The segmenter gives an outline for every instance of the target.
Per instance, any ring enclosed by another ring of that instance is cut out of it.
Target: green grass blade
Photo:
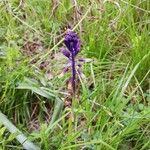
[[[40,150],[40,148],[38,147],[30,141],[28,140],[26,136],[17,129],[16,126],[13,125],[1,111],[0,113],[0,123],[4,125],[9,131],[11,133],[17,133],[16,139],[20,142],[21,145],[22,143],[23,148],[27,150]]]

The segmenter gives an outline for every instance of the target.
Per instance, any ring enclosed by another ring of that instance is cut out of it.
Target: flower
[[[77,75],[81,77],[82,79],[85,78],[84,74],[82,73],[81,68],[83,64],[84,63],[92,61],[90,59],[86,59],[82,58],[76,60],[76,55],[79,53],[80,49],[80,40],[76,33],[69,29],[66,32],[64,39],[64,43],[66,47],[65,49],[64,47],[60,49],[63,55],[67,57],[68,59],[68,63],[65,67],[63,71],[60,76],[62,76],[71,69],[72,73],[72,75],[69,79],[69,83],[71,83],[72,87],[72,92],[73,96],[75,96],[76,86],[76,77]]]
[[[67,30],[64,41],[65,44],[70,53],[74,56],[76,56],[80,50],[80,41],[76,33],[70,30]]]
[[[69,66],[67,66],[65,67],[63,72],[65,73],[65,71],[66,73],[71,66],[72,73],[72,77],[70,79],[72,84],[72,88],[73,94],[75,97],[76,81],[76,65],[75,56],[79,53],[80,49],[80,41],[76,33],[69,29],[66,32],[64,39],[64,43],[66,47],[67,48],[62,47],[64,48],[61,48],[61,51],[65,57],[66,56],[69,60]]]
[[[61,76],[63,75],[71,69],[72,73],[72,75],[69,80],[70,84],[71,82],[72,88],[72,93],[74,97],[75,95],[77,81],[76,83],[76,77],[78,74],[81,78],[85,78],[85,77],[81,70],[82,64],[86,62],[87,60],[83,58],[77,59],[76,61],[76,55],[79,53],[80,49],[80,40],[76,33],[69,29],[66,32],[64,39],[64,43],[66,47],[65,49],[64,47],[60,49],[64,56],[66,56],[68,59],[68,63],[65,67],[62,73],[61,72]]]

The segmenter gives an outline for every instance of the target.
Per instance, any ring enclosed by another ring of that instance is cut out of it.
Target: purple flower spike
[[[63,48],[61,48],[61,52],[68,58],[71,65],[72,75],[71,79],[73,94],[73,96],[75,96],[75,92],[76,84],[75,86],[76,80],[76,67],[75,56],[79,53],[80,49],[80,41],[76,33],[69,29],[66,32],[66,34],[64,40],[64,44],[66,45],[67,49]]]
[[[68,63],[65,67],[63,73],[62,71],[62,75],[66,73],[67,72],[71,69],[72,73],[72,75],[69,80],[69,84],[70,82],[71,84],[71,89],[73,97],[75,97],[76,85],[76,76],[81,77],[79,78],[84,79],[85,77],[81,70],[82,65],[87,62],[88,62],[92,61],[90,59],[86,59],[82,58],[78,59],[75,60],[76,56],[80,51],[80,40],[77,35],[76,33],[69,29],[66,32],[64,39],[64,43],[67,49],[63,48],[61,48],[61,52],[68,58]],[[70,84],[69,85],[70,88]]]

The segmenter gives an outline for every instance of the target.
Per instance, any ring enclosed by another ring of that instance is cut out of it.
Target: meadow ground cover
[[[69,150],[146,150],[150,149],[150,4],[149,0],[64,0],[1,0],[0,3],[0,150],[21,149],[25,148],[29,150],[31,149],[52,150],[50,149]],[[81,44],[79,52],[75,60],[90,60],[82,64],[82,77],[76,72],[76,79],[75,96],[70,95],[72,88],[69,78],[72,76],[70,70],[64,74],[63,70],[66,66],[68,62],[61,48],[64,47],[64,39],[67,28],[71,28],[77,34]],[[19,130],[23,133],[18,140]],[[28,141],[23,139],[27,137]],[[6,120],[6,115],[9,120]]]

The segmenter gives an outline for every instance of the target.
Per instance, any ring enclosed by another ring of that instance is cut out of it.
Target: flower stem
[[[76,74],[75,63],[74,50],[72,52],[72,86],[73,92],[73,96],[75,96],[75,90],[76,84],[75,86]]]

